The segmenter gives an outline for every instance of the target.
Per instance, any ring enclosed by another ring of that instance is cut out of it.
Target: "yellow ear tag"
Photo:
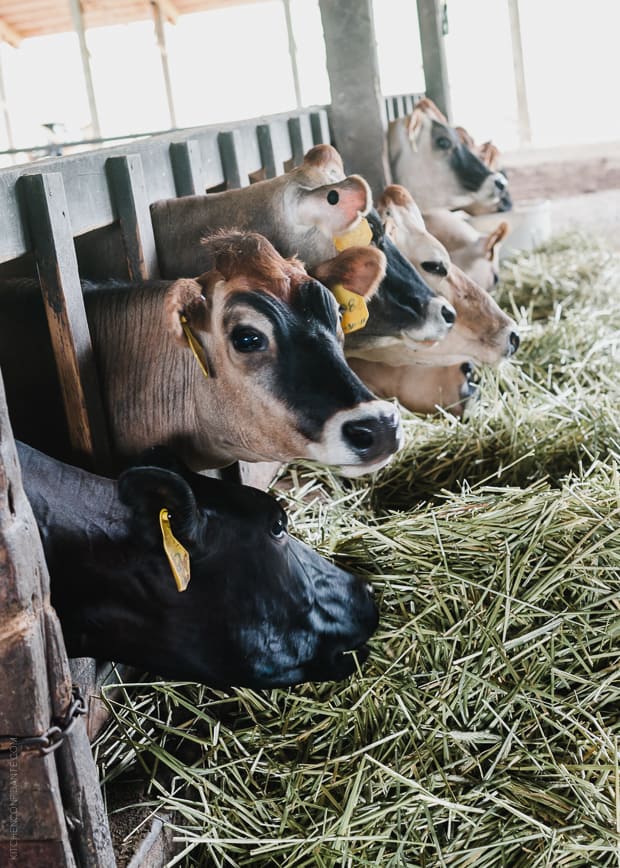
[[[342,235],[333,237],[333,242],[337,250],[340,252],[352,246],[367,246],[371,243],[373,235],[372,230],[366,218],[362,218],[358,226]]]
[[[176,538],[171,530],[168,510],[165,508],[159,512],[159,518],[163,541],[164,550],[170,565],[178,591],[181,592],[185,591],[191,579],[190,570],[190,559],[187,551]]]
[[[360,295],[354,292],[348,290],[341,284],[335,284],[331,290],[339,304],[342,313],[341,326],[345,335],[363,328],[368,321],[369,315],[365,299]]]
[[[204,359],[202,348],[189,327],[187,319],[184,315],[180,315],[180,320],[184,333],[190,348],[203,374],[207,378],[209,378],[209,372]]]

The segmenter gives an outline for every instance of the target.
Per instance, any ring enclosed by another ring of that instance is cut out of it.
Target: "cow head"
[[[59,615],[69,654],[123,662],[167,678],[197,680],[216,687],[245,686],[256,688],[286,686],[310,680],[339,680],[351,674],[359,662],[368,656],[367,642],[377,627],[378,612],[368,583],[339,568],[288,534],[286,513],[272,496],[256,489],[192,473],[166,450],[156,447],[143,456],[139,464],[124,472],[117,482],[59,462],[18,443],[24,485],[41,532],[51,579],[52,602]],[[187,583],[184,591],[179,592],[168,552],[170,537],[183,560]],[[162,512],[168,525],[167,535],[162,534]]]
[[[411,195],[401,185],[390,185],[384,192],[379,203],[379,210],[394,242],[417,268],[427,273],[429,282],[437,292],[452,304],[457,313],[456,325],[447,337],[431,346],[410,347],[415,351],[406,357],[417,364],[450,365],[471,360],[481,363],[494,364],[516,352],[520,339],[515,322],[505,314],[487,292],[450,261],[446,248],[426,230],[424,220]]]
[[[390,122],[387,135],[388,155],[394,182],[401,184],[413,194],[423,212],[432,207],[445,207],[450,209],[465,208],[475,204],[478,211],[498,211],[507,186],[505,175],[490,169],[462,140],[457,130],[449,125],[447,120],[431,100],[424,98],[418,102],[410,115]]]
[[[211,456],[227,464],[233,451],[235,460],[288,460],[307,458],[339,467],[344,474],[352,476],[378,469],[387,463],[401,445],[402,433],[397,408],[375,398],[350,369],[344,358],[338,305],[330,290],[308,275],[298,260],[282,258],[265,238],[255,233],[232,232],[215,235],[205,240],[215,268],[194,280],[184,279],[174,282],[167,291],[165,303],[165,325],[192,365],[196,396],[195,413],[198,427],[209,433]],[[363,248],[349,251],[347,262],[334,262],[338,283],[355,284],[356,292],[371,298],[383,276],[386,260],[379,250]],[[190,357],[191,342],[204,369]],[[326,279],[336,273],[327,268]]]
[[[509,232],[509,227],[507,221],[502,221],[490,232],[482,233],[472,226],[463,214],[451,212],[445,209],[431,209],[423,215],[427,229],[446,246],[449,252],[452,262],[457,265],[473,280],[487,291],[493,290],[499,280],[499,250],[502,242]]]

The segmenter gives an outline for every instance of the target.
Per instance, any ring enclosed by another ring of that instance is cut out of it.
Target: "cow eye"
[[[234,347],[238,352],[247,353],[255,352],[265,350],[268,344],[266,336],[260,332],[252,328],[246,327],[236,327],[231,334],[231,340]]]
[[[274,523],[271,528],[270,532],[273,538],[277,540],[283,539],[287,531],[286,524],[282,519],[277,519]]]
[[[440,149],[446,150],[452,148],[452,142],[448,137],[444,136],[439,136],[435,142],[436,146]]]

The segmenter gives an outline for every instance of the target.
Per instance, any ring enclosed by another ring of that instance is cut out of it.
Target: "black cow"
[[[128,469],[114,482],[60,462],[18,442],[23,481],[40,530],[51,579],[52,602],[60,618],[69,656],[90,656],[126,663],[167,678],[196,680],[216,687],[241,686],[264,688],[347,678],[356,668],[353,649],[362,663],[368,657],[367,641],[377,627],[378,614],[369,584],[332,564],[287,533],[287,515],[272,496],[253,488],[225,482],[190,472],[165,450],[151,450],[144,464]],[[160,513],[166,509],[173,534],[189,554],[191,578],[187,589],[179,593],[164,549]]]

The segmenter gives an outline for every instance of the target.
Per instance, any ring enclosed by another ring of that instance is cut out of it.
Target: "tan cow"
[[[444,244],[453,263],[484,289],[491,292],[497,284],[499,275],[499,252],[502,240],[509,234],[509,224],[502,220],[491,232],[483,233],[478,231],[468,220],[465,214],[444,209],[432,209],[424,213],[424,222],[429,232]]]
[[[423,98],[416,105],[410,115],[390,122],[387,133],[387,152],[393,182],[402,185],[411,192],[423,212],[430,208],[443,207],[451,210],[474,208],[478,214],[505,209],[507,182],[502,172],[492,171],[476,153],[472,152],[462,140],[455,128],[450,126],[446,118],[431,100]]]
[[[309,150],[300,166],[283,175],[242,188],[219,193],[162,200],[151,204],[151,214],[162,275],[171,278],[199,273],[211,266],[209,248],[201,247],[200,240],[220,228],[235,228],[264,234],[283,256],[300,256],[310,274],[318,276],[317,267],[336,256],[351,241],[351,231],[365,227],[368,234],[365,240],[382,250],[386,257],[386,273],[369,306],[369,320],[364,328],[346,335],[347,347],[366,347],[396,340],[405,332],[412,341],[438,340],[449,332],[455,317],[454,310],[445,299],[438,297],[384,233],[380,218],[372,208],[371,190],[365,180],[357,175],[345,176],[341,156],[330,145],[319,145]]]
[[[354,476],[383,467],[402,444],[400,416],[393,404],[376,399],[345,362],[337,301],[331,292],[307,274],[298,259],[283,259],[265,238],[255,233],[228,233],[211,237],[208,249],[215,267],[197,278],[146,282],[133,287],[113,285],[86,289],[85,304],[115,456],[121,466],[138,457],[145,448],[158,444],[169,446],[195,470],[225,466],[237,460],[283,462],[301,457],[340,467],[342,474]],[[54,378],[54,365],[38,286],[0,290],[0,359],[15,436],[63,460],[62,404]],[[364,247],[347,250],[350,268],[337,274],[338,282],[371,296],[384,275],[385,257],[376,248]]]

